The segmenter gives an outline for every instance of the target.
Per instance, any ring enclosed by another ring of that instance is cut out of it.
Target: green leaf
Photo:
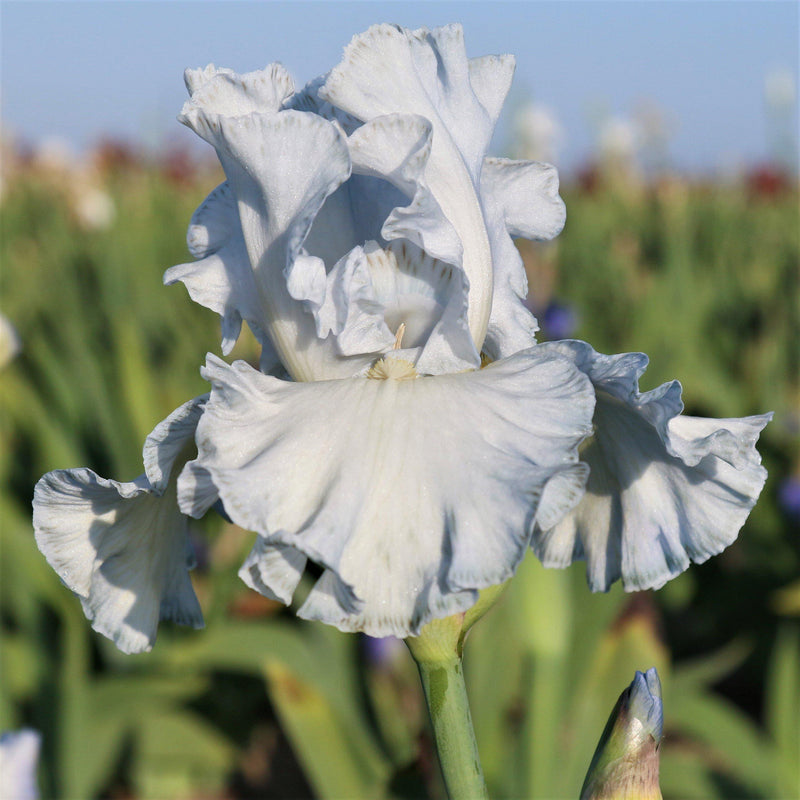
[[[775,754],[753,721],[739,709],[728,701],[709,692],[684,692],[665,694],[665,715],[669,731],[679,731],[681,736],[695,740],[708,753],[708,765],[721,775],[727,775],[767,797],[775,796]]]
[[[519,741],[519,733],[522,721],[524,653],[523,638],[519,634],[519,615],[515,607],[517,575],[513,580],[511,586],[493,609],[469,633],[464,650],[464,668],[474,727],[484,773],[492,796],[508,796],[514,788],[514,753]]]
[[[300,679],[280,661],[268,661],[264,668],[270,694],[283,726],[291,741],[294,750],[318,796],[322,798],[375,798],[384,796],[389,767],[376,768],[373,760],[367,757],[352,739],[347,726],[343,724],[332,704],[320,690]]]
[[[343,634],[327,626],[308,624],[289,624],[278,619],[259,623],[225,620],[192,641],[163,653],[159,657],[167,659],[173,667],[193,665],[222,669],[240,669],[249,673],[264,675],[268,664],[278,664],[301,685],[323,698],[330,711],[336,718],[337,736],[345,736],[351,742],[364,774],[384,777],[388,772],[388,762],[377,741],[376,732],[370,723],[363,702],[363,691],[355,665],[355,637]]]
[[[126,737],[133,734],[137,727],[147,723],[149,718],[156,718],[179,703],[200,693],[208,682],[197,676],[161,676],[143,673],[130,675],[112,675],[81,688],[82,698],[77,697],[74,689],[71,694],[75,702],[80,702],[80,707],[65,720],[74,736],[80,736],[80,741],[70,741],[70,784],[75,795],[90,797],[96,794],[108,781],[115,766]]]
[[[707,754],[700,748],[693,744],[684,742],[677,746],[667,746],[666,741],[662,746],[660,754],[660,782],[664,800],[708,800],[719,796],[719,787],[709,766]]]
[[[800,640],[797,627],[793,625],[783,625],[779,630],[770,665],[767,683],[766,710],[767,728],[776,748],[777,775],[776,788],[780,795],[788,797],[797,792],[800,785]]]
[[[134,775],[138,796],[145,800],[168,800],[214,794],[222,788],[225,778],[234,765],[235,749],[226,737],[193,712],[183,709],[167,709],[160,712],[153,709],[138,722],[136,740],[136,765]]]
[[[672,678],[672,689],[677,694],[684,692],[692,692],[715,683],[731,673],[743,663],[752,650],[752,644],[742,639],[736,639],[710,655],[705,655],[699,658],[683,662],[675,668]]]

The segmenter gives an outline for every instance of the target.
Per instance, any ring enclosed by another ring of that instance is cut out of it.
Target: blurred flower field
[[[36,549],[29,517],[33,485],[43,472],[78,464],[128,480],[141,471],[141,441],[173,408],[206,390],[195,354],[220,349],[217,317],[189,301],[182,286],[161,287],[162,271],[189,258],[181,242],[198,198],[219,183],[220,173],[180,151],[145,159],[123,146],[106,144],[80,167],[57,153],[35,157],[5,149],[0,250],[0,311],[15,328],[21,348],[2,370],[0,404],[0,730],[34,727],[43,737],[39,782],[45,798],[443,798],[417,676],[404,646],[392,640],[370,640],[306,622],[248,590],[235,574],[253,536],[216,517],[194,530],[200,562],[192,575],[208,628],[201,634],[164,625],[152,654],[126,657],[89,629],[79,606]],[[722,418],[776,411],[760,446],[770,476],[763,496],[735,544],[715,560],[692,568],[658,592],[589,594],[580,563],[565,571],[543,570],[531,554],[496,609],[470,636],[465,660],[476,732],[490,791],[495,798],[575,798],[610,709],[636,670],[656,666],[663,682],[662,788],[665,798],[793,798],[800,787],[800,377],[800,256],[797,184],[765,167],[737,180],[690,182],[669,173],[647,181],[596,167],[564,183],[568,225],[555,243],[523,249],[531,289],[530,302],[547,336],[589,338],[601,352],[645,351],[652,359],[642,389],[680,377],[688,413]],[[232,355],[255,362],[258,350],[245,342]]]

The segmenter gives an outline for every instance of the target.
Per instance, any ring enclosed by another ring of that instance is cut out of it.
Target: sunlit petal
[[[212,64],[196,69],[188,69],[184,71],[184,81],[190,97],[202,97],[203,104],[213,104],[217,112],[229,116],[240,116],[255,112],[277,112],[292,95],[294,91],[294,83],[286,69],[279,63],[273,63],[264,69],[240,75],[228,68],[219,68]]]
[[[511,86],[516,64],[515,56],[508,54],[504,54],[499,56],[491,55],[469,59],[468,66],[470,84],[475,95],[488,114],[492,128],[497,121]]]
[[[482,163],[493,130],[493,120],[473,91],[461,26],[451,25],[430,31],[423,29],[412,31],[389,25],[377,25],[353,39],[345,50],[343,61],[332,70],[320,92],[323,98],[363,121],[397,113],[419,115],[429,121],[433,131],[430,156],[426,161],[425,179],[433,197],[457,233],[463,248],[463,267],[469,283],[469,327],[476,345],[480,347],[484,338],[491,305],[492,275],[492,257],[478,191]]]
[[[184,106],[180,119],[216,148],[236,200],[245,247],[255,278],[259,328],[267,334],[284,365],[296,379],[321,378],[343,374],[354,372],[331,355],[332,344],[317,340],[311,312],[325,300],[325,261],[304,251],[302,245],[322,204],[350,175],[350,159],[345,138],[334,124],[318,116],[293,110],[276,113],[250,113],[230,115],[244,105],[239,99],[240,85],[229,76],[221,75],[210,79]]]
[[[386,180],[405,194],[409,201],[391,210],[382,226],[381,235],[387,241],[404,238],[417,245],[432,257],[460,267],[463,260],[462,244],[455,229],[440,207],[425,179],[425,170],[431,153],[432,135],[432,124],[422,117],[414,115],[392,114],[375,118],[361,126],[348,139],[354,172]]]
[[[536,348],[477,372],[404,380],[355,379],[304,384],[285,383],[260,374],[238,361],[231,367],[209,355],[205,376],[212,381],[212,395],[198,429],[198,463],[209,472],[233,521],[260,534],[266,543],[293,547],[328,570],[303,613],[349,630],[364,630],[375,635],[409,635],[430,619],[473,604],[477,589],[506,580],[513,572],[528,543],[534,515],[543,487],[554,474],[577,464],[577,445],[588,432],[594,399],[588,382],[567,360],[541,356]]]

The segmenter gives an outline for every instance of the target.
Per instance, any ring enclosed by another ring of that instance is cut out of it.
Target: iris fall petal
[[[648,362],[644,354],[600,355],[584,342],[569,341],[539,345],[541,350],[570,358],[591,379],[597,396],[593,438],[580,454],[591,470],[583,499],[572,512],[550,529],[536,530],[532,547],[546,566],[564,567],[577,558],[586,558],[588,582],[593,591],[605,591],[619,578],[627,591],[657,588],[686,569],[691,562],[701,563],[732,544],[762,489],[766,476],[755,447],[760,432],[770,419],[771,414],[737,419],[703,419],[681,415],[680,384],[676,381],[641,394],[637,383]]]
[[[475,600],[478,589],[505,581],[513,572],[529,542],[533,519],[543,488],[552,476],[577,464],[577,445],[589,431],[594,399],[588,381],[565,359],[544,357],[535,348],[477,372],[404,380],[353,379],[294,385],[264,376],[240,361],[230,366],[209,355],[205,375],[212,383],[212,395],[197,430],[198,464],[209,472],[233,521],[260,534],[265,547],[290,547],[327,569],[301,613],[348,630],[363,630],[373,635],[408,636],[432,618],[468,608]]]
[[[194,449],[192,440],[206,395],[183,405],[159,425],[147,439],[144,449],[145,474],[128,484],[106,479],[87,469],[59,470],[46,474],[37,484],[34,497],[34,527],[38,547],[67,586],[80,597],[85,614],[96,631],[111,639],[124,652],[131,653],[151,650],[160,618],[199,628],[203,626],[202,614],[188,574],[193,559],[188,538],[187,518],[179,512],[176,495],[177,474]]]

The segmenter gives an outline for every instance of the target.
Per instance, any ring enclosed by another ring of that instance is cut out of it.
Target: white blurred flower
[[[94,165],[76,154],[67,142],[56,137],[51,137],[42,141],[34,151],[33,165],[57,190],[67,203],[74,217],[82,228],[90,231],[105,230],[110,226],[116,216],[116,207],[112,197],[105,188],[100,174]]]
[[[603,121],[599,131],[598,142],[601,158],[606,161],[619,162],[626,164],[634,164],[640,144],[640,132],[637,124],[628,118],[617,116],[610,116]]]
[[[776,68],[767,73],[764,83],[766,101],[774,109],[791,109],[797,105],[797,87],[795,75],[789,68]]]
[[[40,733],[30,729],[23,729],[19,731],[3,733],[0,737],[0,799],[5,800],[38,800],[39,794],[36,777],[41,741]]]
[[[109,227],[115,218],[116,212],[115,204],[109,193],[103,189],[87,184],[83,184],[75,187],[73,194],[74,210],[78,219],[82,226],[89,230],[103,230]]]
[[[78,161],[78,157],[68,142],[60,137],[51,136],[45,138],[38,142],[33,151],[33,164],[38,170],[62,173],[71,173]]]
[[[552,110],[544,106],[534,103],[526,103],[517,110],[513,119],[514,145],[519,157],[541,161],[554,162],[558,160],[558,154],[563,142],[563,129]]]
[[[784,168],[787,177],[797,174],[798,156],[798,130],[797,107],[798,101],[796,72],[786,68],[775,68],[765,76],[765,96],[767,108],[767,132],[773,165]]]
[[[5,315],[0,314],[0,369],[8,365],[14,359],[21,349],[21,343],[18,335],[14,327]]]

